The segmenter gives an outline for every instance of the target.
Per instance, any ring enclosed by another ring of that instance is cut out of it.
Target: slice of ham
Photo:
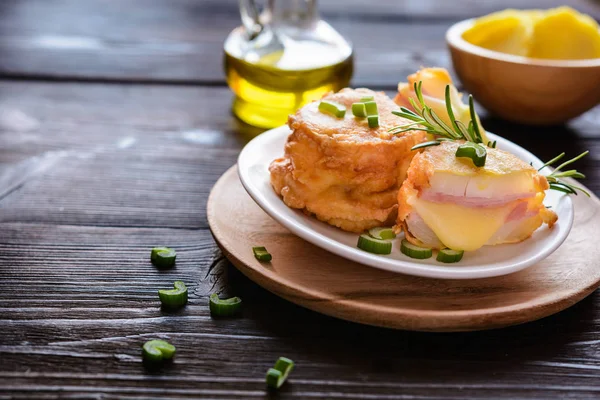
[[[510,194],[500,197],[489,198],[479,197],[472,197],[452,195],[438,192],[434,192],[430,190],[425,190],[420,193],[420,197],[421,199],[437,203],[449,203],[467,207],[497,207],[505,205],[513,201],[527,199],[534,197],[535,193],[531,192],[525,193],[518,193]]]
[[[506,222],[521,220],[527,218],[529,218],[538,214],[538,211],[532,210],[528,210],[527,202],[520,202],[512,211],[508,216],[505,221]]]

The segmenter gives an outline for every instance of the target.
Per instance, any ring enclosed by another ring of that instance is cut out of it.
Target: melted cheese
[[[414,209],[437,236],[443,244],[449,248],[457,250],[473,251],[485,245],[488,241],[503,225],[506,219],[513,209],[515,204],[508,204],[502,207],[488,208],[475,208],[465,207],[454,204],[448,204],[436,203],[416,198],[412,205]]]

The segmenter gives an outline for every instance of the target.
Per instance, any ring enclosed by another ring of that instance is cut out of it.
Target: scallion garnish
[[[368,230],[369,235],[376,239],[383,240],[387,240],[394,239],[396,236],[392,228],[386,227],[375,227]]]
[[[414,245],[404,238],[401,242],[401,252],[406,255],[412,258],[419,259],[426,259],[432,256],[432,248],[426,248]]]
[[[360,99],[360,102],[365,102],[372,101],[374,100],[374,96],[365,96]]]
[[[242,304],[242,300],[238,297],[234,297],[226,299],[220,299],[217,293],[213,293],[209,299],[209,308],[212,316],[224,317],[233,316],[239,313],[241,309]]]
[[[364,103],[353,103],[352,106],[352,112],[355,117],[363,118],[367,117],[367,113],[366,108]]]
[[[590,151],[585,151],[574,158],[563,163],[554,169],[552,173],[546,176],[546,178],[549,183],[550,189],[570,194],[578,195],[577,191],[580,191],[589,197],[591,196],[587,191],[580,187],[566,182],[560,179],[563,178],[584,179],[585,175],[575,170],[560,171],[562,168],[570,164],[571,164],[587,155]],[[564,152],[546,163],[538,169],[538,171],[559,161],[565,156]]]
[[[173,345],[165,341],[161,340],[150,340],[143,345],[142,349],[143,359],[148,362],[154,363],[158,363],[164,360],[171,359],[174,355],[177,349]]]
[[[367,115],[368,126],[371,128],[375,128],[379,127],[379,120],[378,115],[369,115],[368,117]]]
[[[484,146],[476,143],[470,142],[465,142],[458,147],[455,154],[457,158],[467,158],[471,159],[474,165],[478,167],[483,167],[485,164],[487,153]]]
[[[265,247],[262,246],[252,247],[253,253],[254,255],[257,260],[265,262],[268,262],[272,260],[272,255],[267,251]]]
[[[387,240],[382,240],[374,238],[367,234],[361,234],[358,239],[357,247],[365,251],[376,254],[390,254],[392,249],[392,242]]]
[[[338,103],[332,101],[322,100],[319,104],[318,108],[320,112],[329,114],[334,116],[338,118],[343,118],[346,112],[346,108],[342,105]]]
[[[436,258],[437,261],[445,263],[453,263],[457,262],[461,260],[464,254],[464,251],[460,250],[454,250],[448,248],[444,249],[440,249]]]
[[[158,292],[160,300],[162,304],[165,308],[174,309],[182,307],[187,303],[188,299],[188,290],[184,282],[180,281],[176,281],[173,283],[174,289],[160,290]]]
[[[266,378],[266,382],[268,386],[273,388],[278,389],[283,385],[290,373],[293,369],[294,365],[293,361],[289,359],[284,357],[280,357],[275,364],[273,368],[270,368],[267,372]]]
[[[378,111],[377,104],[376,102],[371,100],[372,101],[368,101],[364,102],[367,114],[367,116],[374,116],[378,115]]]
[[[166,247],[154,247],[151,252],[151,261],[156,267],[163,268],[168,268],[173,266],[175,262],[176,258],[176,253],[173,249]]]
[[[372,96],[370,97],[365,97],[361,99],[361,102],[353,103],[352,108],[353,116],[361,118],[367,118],[368,126],[371,128],[375,128],[379,127],[379,123],[378,110],[377,105]]]

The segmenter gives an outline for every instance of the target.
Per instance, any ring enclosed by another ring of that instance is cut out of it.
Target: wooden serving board
[[[600,284],[600,202],[597,197],[573,196],[575,219],[573,228],[565,243],[547,259],[525,270],[506,276],[472,280],[445,280],[408,276],[365,266],[332,254],[297,237],[266,214],[243,189],[235,165],[225,173],[215,185],[210,195],[207,209],[210,228],[218,244],[228,259],[245,275],[264,288],[292,302],[328,315],[361,323],[400,329],[423,331],[467,331],[499,328],[536,320],[568,308],[594,291]],[[251,247],[264,244],[273,256],[272,263],[261,263],[254,258]]]

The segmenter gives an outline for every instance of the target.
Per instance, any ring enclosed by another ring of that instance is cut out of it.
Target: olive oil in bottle
[[[336,91],[348,86],[353,70],[352,49],[348,42],[323,20],[315,20],[314,23],[305,24],[306,29],[298,29],[299,26],[271,28],[267,27],[257,36],[250,38],[247,29],[240,27],[231,32],[224,45],[225,58],[224,62],[227,81],[235,96],[232,107],[233,113],[244,122],[257,127],[270,128],[285,124],[289,115],[305,104],[320,98],[327,92]]]

